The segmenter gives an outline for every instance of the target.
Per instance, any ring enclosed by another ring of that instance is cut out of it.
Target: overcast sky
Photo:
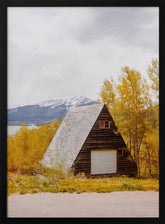
[[[146,77],[146,68],[153,58],[158,58],[159,34],[159,12],[158,7],[8,7],[8,107],[14,107],[22,105],[33,104],[59,97],[85,96],[91,99],[98,99],[98,95],[103,81],[111,76],[115,79],[119,76],[122,66],[126,65],[139,71]]]

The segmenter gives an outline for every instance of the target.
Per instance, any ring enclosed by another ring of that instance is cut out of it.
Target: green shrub
[[[7,195],[10,195],[17,192],[17,188],[14,182],[9,182],[8,180],[7,189]]]
[[[49,182],[45,180],[43,182],[43,186],[45,187],[49,187]]]
[[[35,189],[32,189],[30,192],[32,194],[37,193],[39,192]]]
[[[19,194],[26,194],[30,192],[26,189],[22,188],[19,189]]]

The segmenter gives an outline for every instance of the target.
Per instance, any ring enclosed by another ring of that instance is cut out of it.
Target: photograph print
[[[17,217],[98,217],[121,218],[159,218],[159,212],[159,7],[62,7],[7,7],[7,14],[7,64],[8,68],[7,81],[7,198],[7,214],[8,218]]]

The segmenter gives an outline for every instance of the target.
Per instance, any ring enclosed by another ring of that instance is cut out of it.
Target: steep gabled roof
[[[104,106],[104,104],[96,104],[94,105],[86,106],[75,108],[71,108],[68,112],[60,126],[58,130],[45,153],[41,162],[44,166],[52,167],[56,166],[58,162],[64,161],[64,164],[69,168],[71,167],[87,137],[96,121],[98,117]]]

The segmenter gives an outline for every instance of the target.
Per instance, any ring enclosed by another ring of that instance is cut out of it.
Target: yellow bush
[[[41,126],[37,129],[28,129],[26,125],[22,125],[19,131],[18,130],[14,136],[10,136],[8,137],[7,148],[8,170],[13,171],[19,171],[23,173],[31,174],[38,165],[38,163],[42,158],[47,148],[51,141],[59,126],[59,125],[56,121],[52,122],[52,123]]]

